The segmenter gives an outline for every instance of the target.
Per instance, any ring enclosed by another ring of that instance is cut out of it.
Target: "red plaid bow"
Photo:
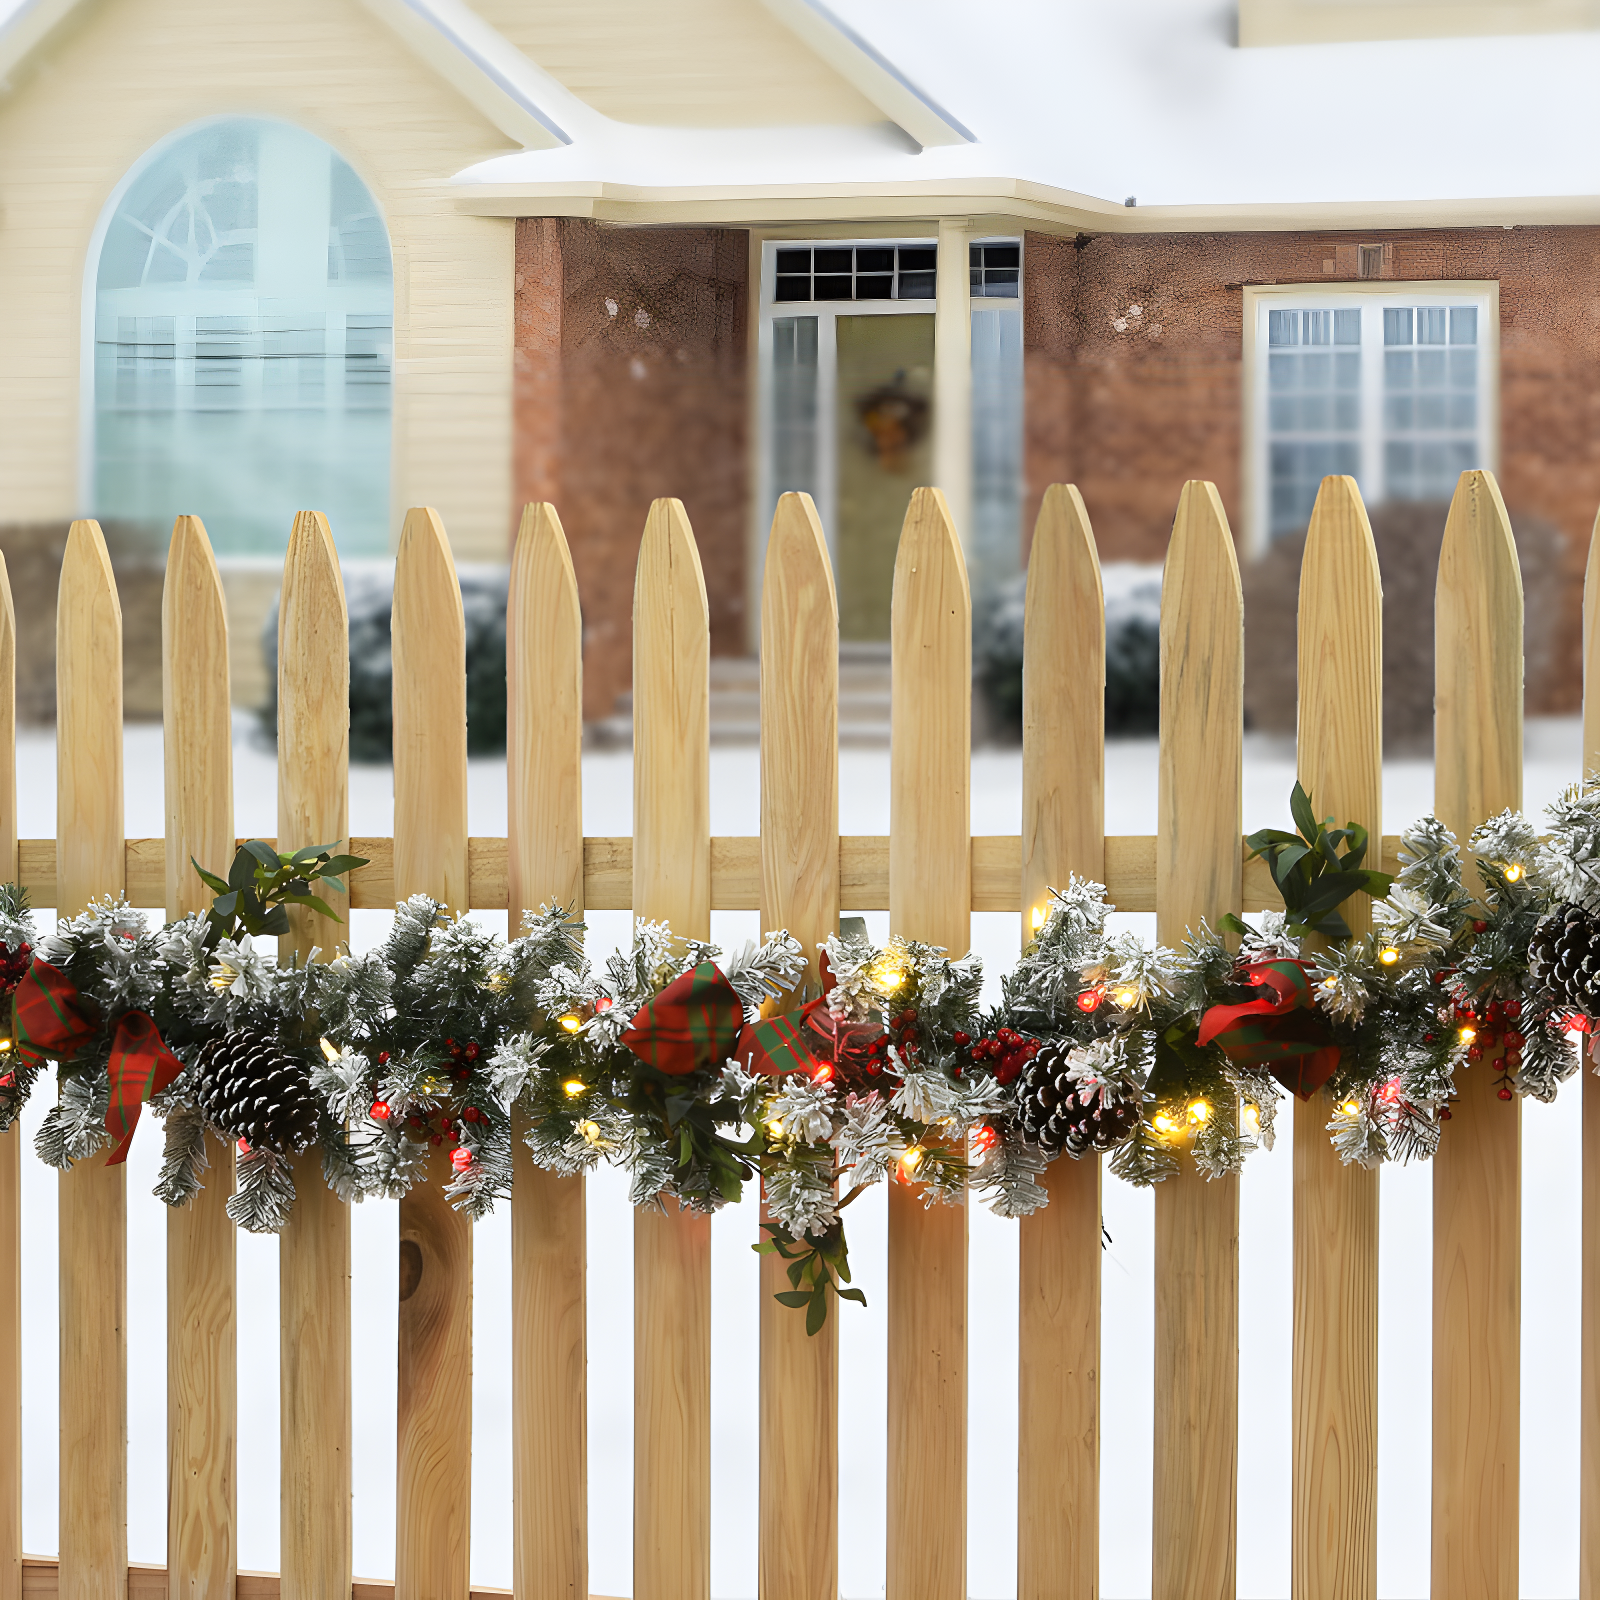
[[[620,1042],[648,1064],[669,1075],[686,1075],[701,1067],[720,1064],[732,1055],[744,1024],[744,1005],[724,974],[713,963],[706,960],[671,983],[634,1015]]]
[[[1212,1006],[1203,1015],[1197,1039],[1201,1047],[1214,1042],[1238,1065],[1252,1067],[1266,1066],[1287,1089],[1306,1099],[1332,1076],[1340,1059],[1340,1046],[1329,1041],[1326,1020],[1315,1008],[1307,962],[1281,959],[1249,965],[1243,976],[1257,988],[1270,991],[1272,997],[1226,1006]]]

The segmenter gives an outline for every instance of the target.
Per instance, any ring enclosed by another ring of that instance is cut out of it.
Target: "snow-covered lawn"
[[[1525,1107],[1522,1593],[1543,1596],[1577,1592],[1578,1097],[1572,1085],[1554,1107]],[[1289,1593],[1291,1177],[1288,1139],[1250,1162],[1242,1184],[1241,1299],[1240,1597],[1278,1597]],[[1398,1600],[1427,1593],[1431,1177],[1426,1168],[1383,1173],[1380,1354],[1380,1594]],[[1103,1594],[1114,1600],[1150,1593],[1152,1198],[1107,1180],[1103,1340]],[[975,1208],[970,1219],[970,1593],[977,1598],[1015,1594],[1016,1227]],[[631,1219],[622,1182],[602,1174],[589,1187],[590,1528],[593,1592],[631,1592]],[[757,1285],[754,1201],[721,1213],[713,1224],[713,1595],[730,1600],[755,1595]],[[870,1308],[845,1307],[841,1322],[841,1582],[851,1600],[884,1592],[884,1202],[881,1189],[851,1209],[852,1254]],[[392,1575],[397,1207],[371,1202],[354,1212],[356,1572]],[[129,1165],[130,1559],[164,1561],[164,1210],[151,1196],[159,1142],[153,1128],[137,1138]],[[487,1585],[510,1585],[509,1225],[501,1214],[476,1230],[474,1386],[470,1404],[474,1434],[473,1579]],[[240,1567],[277,1570],[278,1497],[276,1241],[239,1236]],[[53,1175],[31,1159],[24,1167],[25,1548],[53,1552],[56,1526],[56,1201]],[[1141,740],[1111,745],[1107,760],[1107,827],[1114,834],[1155,831],[1156,745]],[[159,835],[164,829],[160,727],[129,726],[126,743],[127,834]],[[1020,827],[1020,758],[1015,751],[980,751],[973,760],[972,831],[1014,834]],[[888,752],[848,751],[841,756],[841,830],[851,834],[888,831]],[[713,751],[712,831],[757,832],[759,759],[752,748]],[[235,814],[239,833],[275,833],[276,760],[240,724],[235,739]],[[1540,807],[1578,774],[1580,734],[1575,718],[1529,726],[1526,804]],[[1295,765],[1286,742],[1246,740],[1245,828],[1283,822]],[[610,752],[584,759],[585,832],[619,835],[631,831],[631,757]],[[54,735],[30,731],[18,743],[22,835],[54,834]],[[387,768],[355,768],[351,783],[351,831],[382,836],[392,830],[392,778]],[[1394,831],[1431,805],[1431,765],[1413,760],[1385,768],[1385,830]],[[505,832],[505,764],[482,761],[468,775],[473,834]],[[994,974],[1016,955],[1016,916],[976,915],[973,944]],[[628,935],[626,913],[592,914],[591,943],[601,954]],[[713,936],[737,942],[757,934],[755,913],[715,913]],[[350,929],[358,946],[380,937],[386,917],[363,911]],[[28,1113],[28,1138],[44,1112],[39,1102]]]

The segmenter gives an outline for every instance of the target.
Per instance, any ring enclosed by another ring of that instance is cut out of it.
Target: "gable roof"
[[[563,8],[516,0],[480,0],[477,9],[463,0],[360,0],[363,5],[521,150],[549,150],[574,143],[574,122],[594,135],[618,120],[584,103],[583,88],[561,83],[527,49],[540,35],[527,25]],[[770,82],[791,89],[790,102],[808,115],[778,117],[779,121],[863,123],[881,117],[896,125],[917,147],[972,141],[972,134],[819,0],[713,0],[756,33],[742,57],[722,69],[733,75],[754,65],[767,67]],[[52,33],[78,8],[82,0],[17,0],[0,22],[0,88],[5,86]],[[591,0],[580,0],[566,10],[588,19],[588,57],[606,58],[607,9]],[[631,82],[620,85],[622,98],[661,78],[658,61],[645,60]],[[758,84],[742,98],[745,110],[774,98]],[[682,92],[693,124],[704,127],[703,106]],[[701,39],[691,37],[684,42],[703,55]],[[612,0],[624,8],[637,0]]]

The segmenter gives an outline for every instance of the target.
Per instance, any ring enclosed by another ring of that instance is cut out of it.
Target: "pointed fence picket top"
[[[1600,1076],[1588,1069],[1587,1038],[1580,1038],[1582,1122],[1580,1405],[1579,1600],[1600,1600]],[[1586,565],[1583,610],[1583,747],[1581,779],[1600,773],[1600,518],[1596,518]]]
[[[1378,1172],[1340,1161],[1328,1137],[1329,1099],[1321,1090],[1293,1104],[1294,1270],[1292,1592],[1376,1600],[1377,1420]],[[1382,590],[1372,531],[1353,477],[1324,477],[1311,517],[1302,564],[1298,616],[1298,775],[1319,817],[1360,824],[1371,834],[1366,866],[1379,866],[1382,826]],[[1354,934],[1371,930],[1370,900],[1358,893],[1340,908]]]
[[[21,1119],[0,1136],[0,1600],[20,1600],[22,1579],[21,1354]],[[15,614],[4,557],[0,553],[0,882],[17,882],[17,804],[15,770]]]
[[[1521,1100],[1499,1101],[1493,1064],[1484,1060],[1459,1072],[1452,1119],[1434,1157],[1432,1593],[1456,1600],[1495,1600],[1517,1593],[1520,1447]],[[1436,592],[1435,813],[1455,833],[1465,862],[1472,830],[1492,815],[1521,805],[1523,685],[1523,614],[1521,580],[1511,528],[1494,477],[1478,470],[1461,474],[1446,523]],[[1465,875],[1472,889],[1476,870],[1468,863]]]
[[[1091,1597],[1098,1593],[1101,1231],[1101,1160],[1055,1159],[1042,1177],[1050,1204],[1020,1223],[1018,1600],[1052,1600],[1061,1593]],[[1028,563],[1023,684],[1022,839],[1022,939],[1027,943],[1048,911],[1050,889],[1065,888],[1073,874],[1096,882],[1104,879],[1104,752],[1105,622],[1100,565],[1087,511],[1077,487],[1055,483],[1044,493]]]
[[[203,1188],[188,1205],[167,1211],[168,1588],[170,1600],[198,1600],[231,1590],[236,1580],[236,1414],[235,1227],[225,1208],[233,1188],[234,1148],[207,1134],[209,1167]],[[169,919],[208,908],[211,895],[190,860],[225,875],[233,853],[232,756],[227,612],[222,585],[206,531],[199,517],[181,516],[175,521],[167,562],[162,606],[164,751],[166,818],[166,912]]]
[[[77,1163],[60,1178],[60,1406],[59,1593],[62,1600],[122,1600],[127,1562],[126,1461],[127,1422],[126,1327],[126,1168],[95,1156]],[[122,738],[122,624],[116,586],[101,529],[91,520],[71,525],[61,573],[57,620],[57,911],[63,917],[78,913],[96,896],[121,893],[125,882]]]
[[[808,981],[817,983],[819,943],[838,930],[840,907],[838,826],[838,606],[823,529],[809,494],[785,493],[777,503],[765,557],[761,621],[761,932],[785,928],[799,941],[808,961]],[[762,1256],[760,1320],[760,1593],[767,1600],[835,1600],[838,1590],[838,1307],[816,1337],[807,1337],[804,1318],[772,1297],[790,1287],[781,1257]],[[798,996],[774,1003],[774,1010],[792,1007]]]
[[[1210,1600],[1235,1592],[1238,1377],[1238,1177],[1206,1181],[1183,1151],[1179,1173],[1155,1187],[1155,1314],[1153,1600]],[[1157,938],[1165,945],[1179,947],[1188,930],[1241,908],[1242,744],[1242,594],[1233,540],[1219,495],[1212,483],[1190,481],[1181,494],[1163,574],[1160,633],[1159,827],[1157,845]]]
[[[927,488],[913,490],[896,557],[891,616],[892,713],[889,895],[891,933],[941,946],[958,958],[970,949],[971,873],[970,811],[971,599],[959,539],[942,492]],[[967,1369],[967,1202],[924,1209],[920,1187],[895,1181],[889,1185],[887,1600],[963,1600],[966,1593]]]
[[[639,553],[634,604],[634,791],[633,908],[636,919],[666,921],[679,938],[708,939],[710,924],[709,610],[701,563],[682,502],[663,498],[650,507]],[[708,1600],[710,1579],[710,1219],[667,1203],[664,1211],[636,1210],[634,1241],[634,1600]]]
[[[317,1600],[349,1592],[353,1568],[352,1466],[351,1246],[349,1206],[325,1184],[317,1151],[293,1159],[296,1198],[290,1225],[280,1237],[280,1559],[282,1600]],[[348,830],[349,633],[345,597],[332,533],[323,514],[304,511],[294,519],[285,562],[278,621],[278,837],[282,849],[347,842]],[[291,933],[279,939],[280,962],[349,937],[347,925],[330,934],[312,925],[321,920],[307,908],[290,908]],[[321,895],[348,923],[348,899],[322,884]]]
[[[512,1234],[514,1592],[519,1600],[567,1600],[588,1595],[585,1229],[585,1186],[582,1177],[561,1177],[537,1167],[523,1139],[513,1140]],[[508,904],[512,937],[524,912],[554,901],[581,916],[583,904],[581,615],[573,563],[555,506],[543,502],[525,507],[512,560],[507,619]]]
[[[400,1201],[400,1284],[397,1449],[396,1594],[423,1600],[468,1600],[472,1418],[463,1401],[471,1392],[472,1226],[443,1192],[454,1174],[442,1148],[433,1152],[426,1178]],[[407,512],[397,555],[393,603],[394,890],[397,901],[422,892],[458,913],[468,907],[465,632],[462,602],[449,542],[438,513],[429,507]]]

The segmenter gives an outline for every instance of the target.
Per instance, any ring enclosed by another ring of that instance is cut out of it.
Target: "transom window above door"
[[[933,300],[936,296],[937,249],[931,245],[806,247],[777,249],[774,300],[781,303],[823,301]]]
[[[1461,471],[1494,467],[1497,331],[1495,286],[1467,283],[1396,285],[1380,294],[1247,290],[1255,305],[1247,314],[1249,450],[1254,544],[1305,530],[1323,476],[1355,476],[1368,505],[1391,501],[1449,501]]]

